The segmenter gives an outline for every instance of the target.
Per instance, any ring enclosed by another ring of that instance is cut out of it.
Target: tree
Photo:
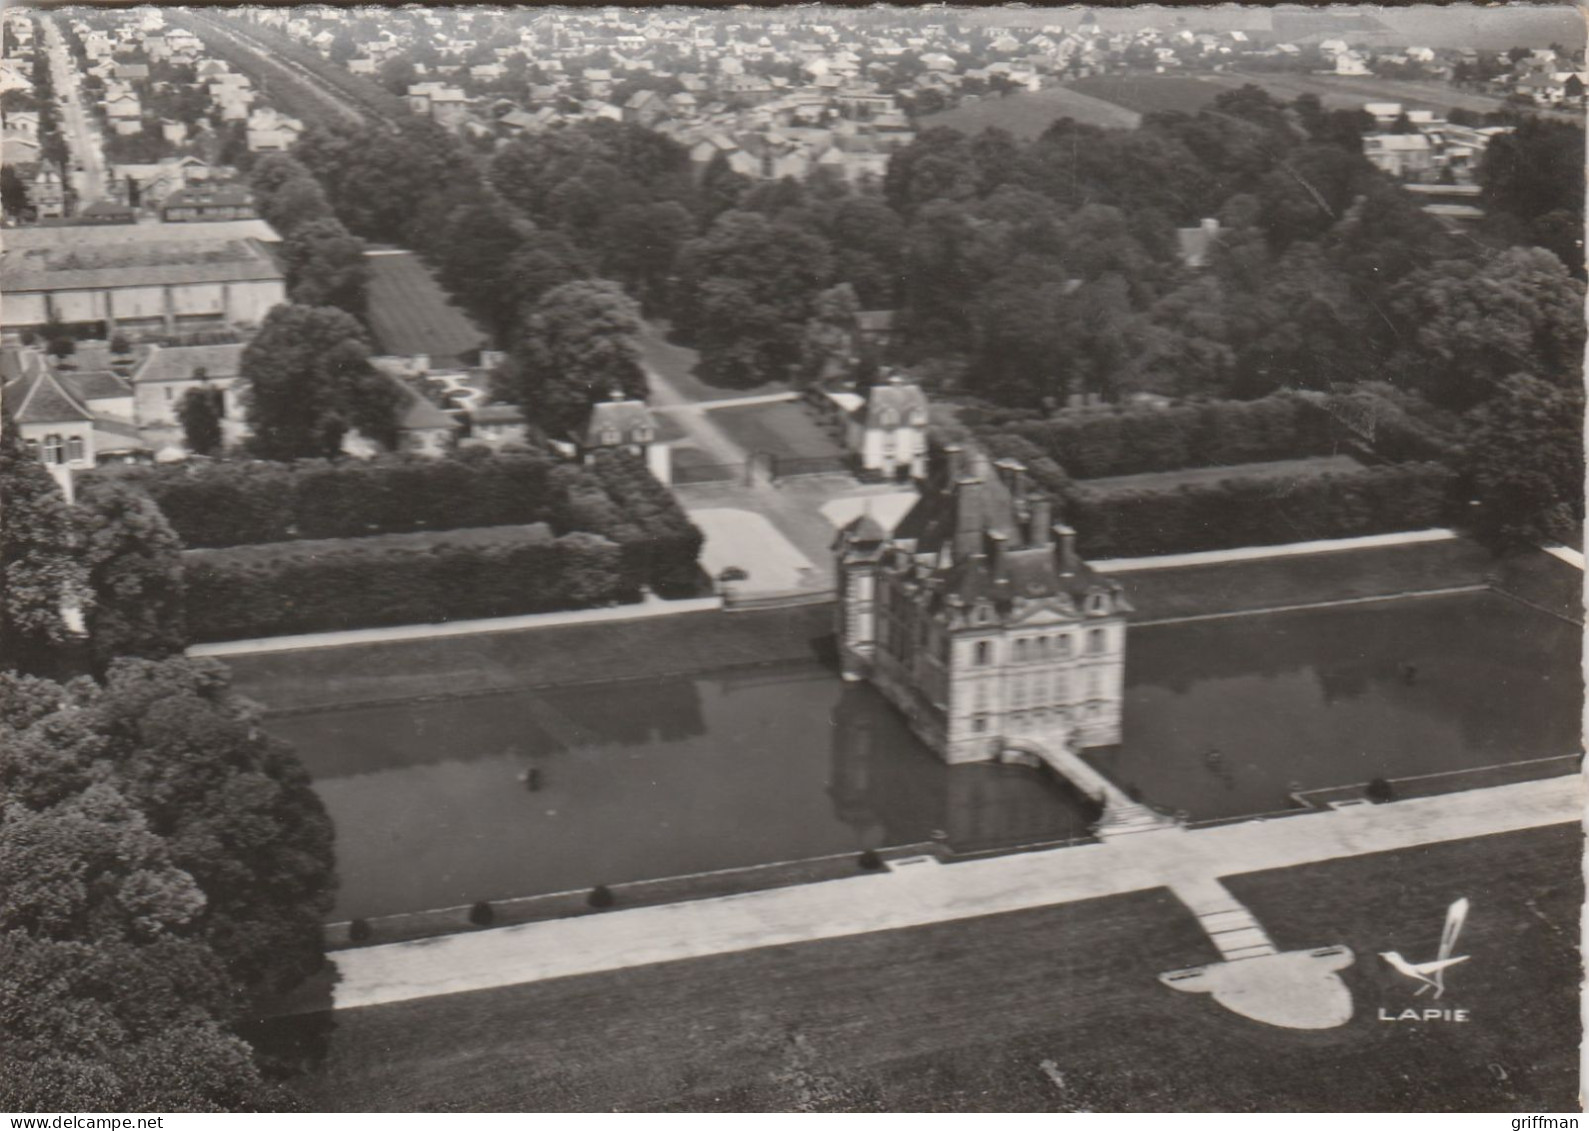
[[[6,216],[24,218],[33,211],[26,187],[12,165],[8,164],[0,168],[0,208]]]
[[[1408,275],[1391,293],[1391,315],[1397,319],[1402,345],[1395,363],[1436,405],[1464,410],[1491,396],[1506,377],[1522,371],[1562,386],[1580,384],[1584,341],[1583,288],[1554,255],[1540,248],[1510,248],[1479,265],[1465,260],[1446,260]]]
[[[801,376],[807,384],[817,384],[846,374],[856,359],[857,337],[856,315],[859,308],[854,289],[847,283],[841,283],[819,293],[813,301],[811,317],[807,321],[801,344]]]
[[[1569,541],[1581,535],[1584,518],[1584,396],[1580,385],[1552,383],[1526,374],[1513,374],[1504,380],[1494,396],[1469,414],[1463,468],[1478,502],[1476,524],[1483,535],[1501,543]]]
[[[615,391],[640,399],[648,393],[636,341],[641,328],[638,306],[613,282],[592,280],[566,284],[549,292],[531,309],[502,379],[502,395],[524,407],[529,418],[549,433],[565,434],[583,426],[592,404]]]
[[[53,653],[70,639],[63,608],[86,606],[92,597],[68,503],[44,465],[24,445],[7,410],[0,414],[0,670],[44,671],[54,660]]]
[[[350,428],[387,447],[395,446],[398,414],[404,396],[393,381],[370,366],[363,330],[350,314],[337,308],[284,304],[273,308],[241,357],[240,374],[245,412],[254,434],[251,443],[254,451],[265,459],[286,459],[340,456],[343,437]]]
[[[675,314],[700,350],[699,370],[704,379],[723,385],[740,387],[786,378],[799,360],[801,338],[815,295],[831,281],[831,252],[826,239],[791,222],[773,222],[759,212],[733,211],[720,215],[706,235],[686,245],[680,256],[681,300],[675,304]]]
[[[94,597],[87,619],[91,650],[101,669],[115,656],[163,657],[177,653],[186,646],[183,569],[180,557],[182,545],[156,504],[142,490],[114,478],[87,482],[78,498],[83,560]]]
[[[194,454],[209,456],[220,450],[224,440],[222,422],[224,415],[224,392],[207,382],[200,387],[189,389],[178,404],[177,416],[183,429],[185,445]]]
[[[284,235],[290,236],[298,226],[307,222],[332,218],[332,209],[325,193],[309,169],[293,157],[285,154],[267,154],[258,161],[250,171],[250,184],[254,191],[259,215]]]
[[[337,307],[357,317],[363,317],[366,308],[369,271],[362,240],[350,234],[338,220],[328,215],[293,224],[281,245],[281,258],[286,277],[289,302],[304,306]]]

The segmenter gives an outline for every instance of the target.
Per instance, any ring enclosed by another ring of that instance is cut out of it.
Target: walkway
[[[337,953],[334,959],[340,978],[333,995],[336,1008],[373,1005],[712,955],[990,915],[1167,886],[1186,891],[1220,877],[1583,820],[1584,797],[1580,778],[1568,776],[1463,793],[1193,830],[1172,830],[1074,847],[944,865],[930,865],[731,897],[606,913]],[[1350,954],[1329,956],[1327,947],[1319,961],[1350,963]]]
[[[92,122],[83,103],[79,71],[65,44],[64,36],[52,15],[41,11],[35,13],[43,27],[49,55],[55,92],[62,97],[60,125],[75,167],[69,174],[79,210],[103,198],[106,194],[105,162],[98,129]]]
[[[1272,545],[1266,545],[1149,557],[1095,560],[1088,563],[1097,571],[1110,574],[1154,569],[1338,552],[1374,548],[1456,540],[1460,536],[1450,529],[1431,529],[1358,537]]]
[[[650,617],[713,610],[721,608],[721,598],[715,597],[668,601],[648,594],[643,601],[633,604],[563,612],[329,632],[192,645],[186,651],[186,655],[219,657],[293,651],[361,644],[428,639],[510,631],[573,624],[626,621]]]

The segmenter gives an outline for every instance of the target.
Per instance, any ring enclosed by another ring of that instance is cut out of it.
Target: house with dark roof
[[[585,462],[591,462],[600,451],[622,451],[644,460],[649,470],[662,483],[671,483],[671,450],[669,444],[659,439],[655,419],[643,401],[630,398],[621,391],[614,391],[609,400],[593,405],[585,429],[573,437],[577,455]]]
[[[843,427],[846,446],[857,456],[862,469],[879,476],[919,478],[926,474],[927,440],[929,409],[925,394],[917,384],[903,376],[895,374],[859,393],[849,392],[829,392],[819,398]]]
[[[370,269],[366,315],[378,356],[391,360],[396,368],[412,373],[463,368],[467,359],[489,344],[489,338],[443,291],[426,265],[412,252],[399,249],[371,248],[365,257]]]
[[[207,385],[222,390],[224,414],[228,419],[241,420],[242,415],[236,388],[244,346],[240,343],[175,346],[150,345],[147,353],[131,372],[134,401],[133,419],[142,427],[173,427],[179,423],[178,409],[187,391]]]
[[[1184,267],[1199,269],[1207,265],[1213,250],[1220,237],[1221,230],[1218,218],[1204,218],[1197,227],[1177,229],[1178,253]]]
[[[147,458],[152,453],[132,422],[105,412],[104,405],[125,403],[126,393],[113,374],[69,374],[55,371],[41,351],[9,347],[0,352],[0,373],[5,377],[0,393],[26,446],[45,464],[69,498],[73,498],[72,474],[108,462],[132,462]]]
[[[1096,572],[1077,554],[1074,531],[1055,522],[1051,501],[1030,487],[1024,466],[1013,460],[990,461],[981,451],[950,446],[937,453],[919,500],[891,532],[866,513],[842,529],[835,544],[839,592],[837,630],[845,679],[870,681],[904,714],[914,732],[948,763],[1000,760],[1012,749],[1061,751],[1119,743],[1128,601],[1119,582]]]

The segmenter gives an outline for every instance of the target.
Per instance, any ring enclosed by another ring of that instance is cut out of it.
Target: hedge
[[[528,614],[638,601],[639,589],[623,572],[619,545],[596,535],[576,532],[553,539],[541,528],[487,542],[465,540],[402,548],[350,540],[332,548],[286,543],[187,553],[184,557],[191,637],[198,642]]]
[[[475,448],[447,458],[432,459],[413,455],[389,455],[366,461],[201,461],[133,468],[108,469],[94,474],[125,476],[152,495],[187,548],[212,548],[313,538],[355,537],[372,534],[550,522],[560,533],[583,528],[557,522],[564,491],[582,476],[598,486],[594,476],[575,467],[560,481],[551,474],[560,467],[547,456],[533,452],[494,454]]]
[[[1079,412],[1053,419],[1014,421],[980,426],[974,430],[984,444],[999,436],[1022,438],[1077,479],[1085,479],[1295,458],[1335,452],[1338,445],[1338,426],[1317,406],[1297,394],[1280,393],[1255,401],[1218,401],[1161,408],[1115,408]]]
[[[1358,536],[1434,527],[1449,521],[1454,473],[1437,463],[1408,463],[1294,480],[1232,478],[1213,483],[1182,485],[1178,490],[1154,492],[1073,485],[1066,509],[1067,519],[1077,530],[1080,553],[1089,558],[1135,557]]]

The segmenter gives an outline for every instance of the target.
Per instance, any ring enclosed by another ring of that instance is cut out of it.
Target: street
[[[76,196],[78,210],[106,196],[106,171],[100,135],[81,99],[80,75],[65,45],[65,39],[54,18],[41,11],[38,16],[48,42],[53,81],[60,100],[62,132],[74,165],[68,177]]]

